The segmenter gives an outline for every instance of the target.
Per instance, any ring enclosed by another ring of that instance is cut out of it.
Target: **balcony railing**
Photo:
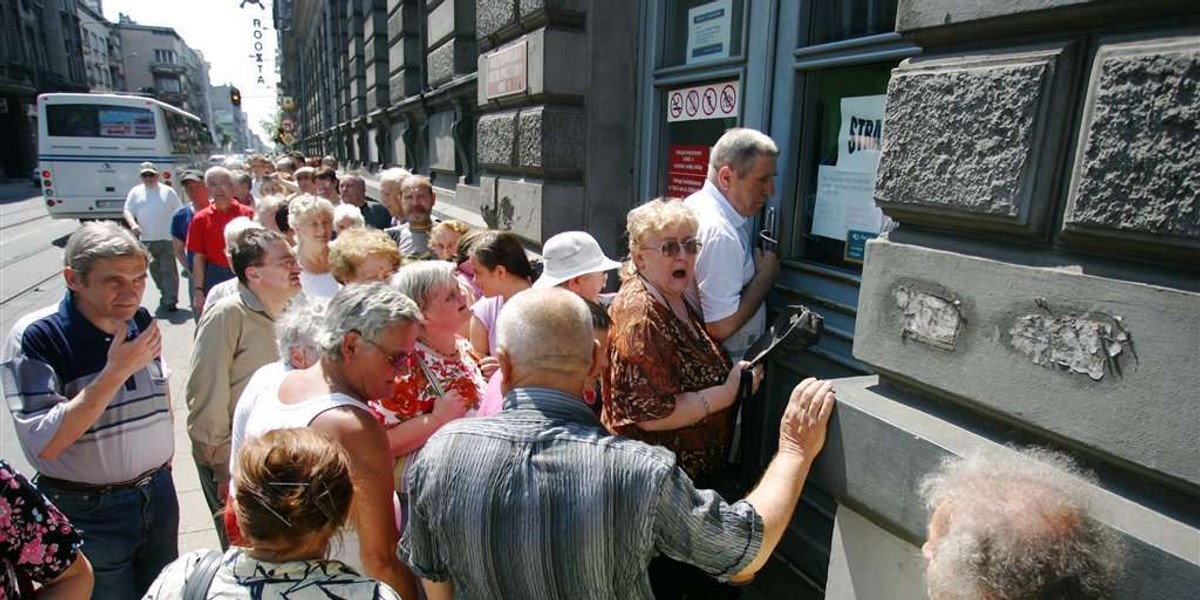
[[[173,63],[159,62],[158,61],[150,63],[150,70],[154,73],[161,73],[182,74],[186,72],[187,68],[185,65]]]

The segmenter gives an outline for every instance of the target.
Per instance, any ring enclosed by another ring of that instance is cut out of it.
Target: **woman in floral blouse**
[[[409,356],[409,369],[407,374],[397,379],[394,397],[369,403],[387,429],[393,455],[399,458],[396,471],[398,492],[404,493],[404,469],[409,460],[442,425],[461,416],[474,414],[486,386],[476,362],[472,357],[470,343],[456,333],[472,317],[464,293],[455,277],[455,265],[442,261],[420,261],[403,266],[393,278],[392,284],[418,304],[425,319],[416,348]]]
[[[80,550],[82,538],[61,512],[21,474],[16,471],[4,460],[0,458],[0,598],[12,599],[33,597],[35,587],[40,587],[39,599],[67,598],[85,598],[91,595],[93,587],[93,575],[90,563]]]
[[[684,296],[694,283],[695,263],[701,244],[695,239],[698,223],[692,211],[677,200],[656,199],[632,210],[627,218],[630,259],[622,271],[624,281],[611,307],[610,366],[605,380],[603,422],[614,433],[665,447],[675,452],[680,466],[702,487],[711,487],[725,465],[732,434],[732,422],[729,411],[735,400],[743,363],[732,365],[706,331],[698,310]],[[755,369],[755,387],[761,379],[761,369]]]

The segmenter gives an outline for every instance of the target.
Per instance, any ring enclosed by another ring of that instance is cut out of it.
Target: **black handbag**
[[[219,568],[223,554],[215,550],[209,550],[200,560],[192,574],[186,579],[182,594],[182,600],[204,600]]]

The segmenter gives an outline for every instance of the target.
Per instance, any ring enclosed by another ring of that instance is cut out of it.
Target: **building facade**
[[[755,127],[779,143],[777,190],[758,221],[779,243],[783,272],[768,305],[805,304],[825,315],[825,334],[809,351],[771,362],[764,403],[745,407],[742,456],[746,482],[753,483],[774,448],[778,420],[792,385],[807,375],[838,379],[840,401],[826,448],[787,535],[749,595],[764,598],[922,598],[920,547],[927,518],[916,485],[945,456],[1009,444],[1038,444],[1068,452],[1097,473],[1101,515],[1125,539],[1130,552],[1120,598],[1184,598],[1200,585],[1200,435],[1200,277],[1200,6],[1182,1],[1016,0],[997,4],[951,0],[667,0],[663,2],[604,2],[597,0],[279,0],[274,7],[280,38],[282,93],[295,99],[295,148],[371,170],[396,164],[433,177],[442,214],[516,232],[535,244],[564,229],[590,230],[611,255],[624,255],[621,236],[627,209],[651,197],[684,195],[702,184],[709,146],[730,126]]]
[[[248,126],[245,112],[239,107],[232,106],[231,97],[232,85],[211,86],[209,97],[213,115],[213,134],[214,142],[220,146],[225,153],[240,153],[249,148],[256,147],[256,141]]]
[[[105,93],[124,90],[125,86],[122,51],[120,37],[114,33],[113,24],[106,20],[100,11],[92,6],[99,7],[100,3],[79,2],[78,12],[84,68],[90,92]]]
[[[88,84],[83,57],[80,23],[75,0],[0,0],[0,138],[13,142],[0,145],[0,177],[25,179],[36,165],[36,96],[48,92],[87,92]]]
[[[125,91],[153,94],[156,98],[195,114],[213,127],[213,116],[209,101],[209,68],[202,54],[189,46],[173,28],[137,24],[122,14],[115,28],[120,40],[122,61],[125,71]]]

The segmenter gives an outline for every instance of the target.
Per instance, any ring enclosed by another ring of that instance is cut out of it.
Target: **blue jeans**
[[[82,550],[92,564],[95,576],[93,600],[126,600],[142,597],[163,568],[178,557],[179,508],[170,469],[163,467],[140,487],[100,493],[61,489],[42,481],[36,482],[39,488],[69,519],[80,532],[83,539]]]

